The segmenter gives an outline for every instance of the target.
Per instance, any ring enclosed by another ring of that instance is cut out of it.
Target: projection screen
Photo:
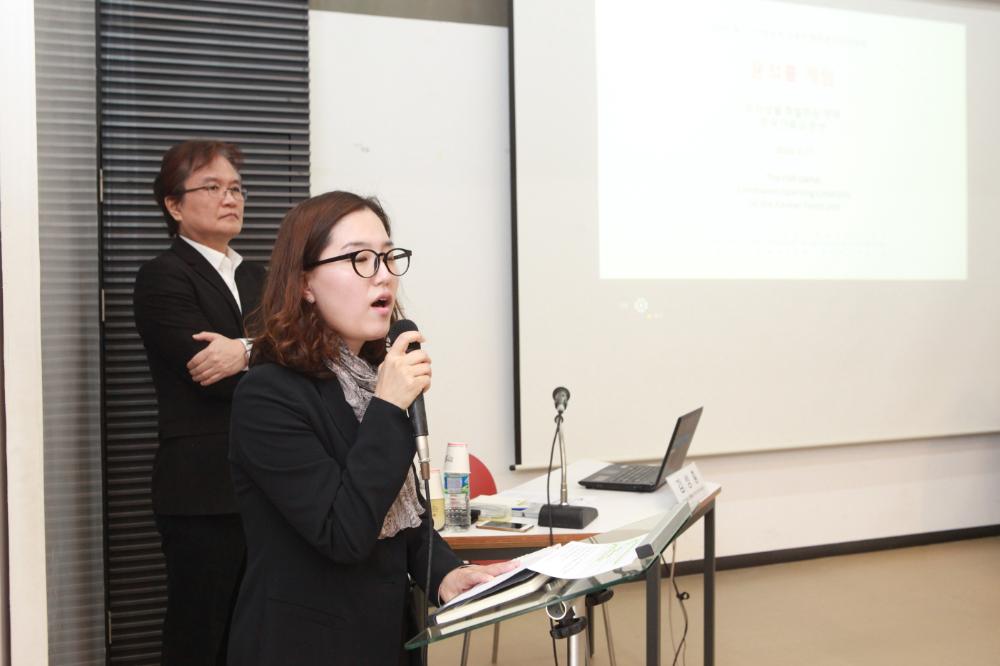
[[[519,436],[516,462],[528,466],[546,465],[552,436],[552,389],[563,384],[572,394],[566,416],[567,440],[574,457],[639,461],[662,456],[675,417],[695,407],[705,407],[691,455],[904,439],[1000,430],[1000,197],[996,183],[1000,150],[1000,9],[988,3],[900,1],[810,3],[750,0],[685,3],[631,0],[515,0],[512,21],[516,404]]]

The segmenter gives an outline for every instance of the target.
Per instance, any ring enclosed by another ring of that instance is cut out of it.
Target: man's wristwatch
[[[246,365],[244,369],[246,371],[249,367],[249,362],[253,344],[251,340],[247,338],[238,338],[243,345],[245,350],[245,357]]]

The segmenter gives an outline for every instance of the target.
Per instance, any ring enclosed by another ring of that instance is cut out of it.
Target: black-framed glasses
[[[230,194],[236,201],[245,201],[248,195],[247,189],[243,186],[236,186],[224,187],[218,184],[210,184],[202,186],[180,190],[180,194],[184,194],[199,191],[204,191],[212,197],[219,200],[223,200],[226,193]]]
[[[381,264],[384,263],[388,271],[395,276],[401,276],[407,272],[412,254],[411,250],[400,248],[394,248],[381,253],[370,249],[364,249],[329,258],[316,261],[304,266],[307,271],[324,264],[346,260],[350,259],[354,270],[361,278],[372,278],[377,272]]]

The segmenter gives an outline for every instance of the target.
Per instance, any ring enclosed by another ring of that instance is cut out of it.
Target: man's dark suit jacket
[[[230,635],[229,662],[232,666],[282,666],[328,664],[398,666],[404,641],[416,632],[406,621],[408,574],[423,588],[426,575],[428,545],[433,551],[431,585],[433,601],[443,576],[462,563],[436,532],[428,538],[428,511],[421,525],[382,540],[377,539],[385,516],[411,469],[415,450],[413,432],[404,410],[373,397],[360,425],[347,402],[337,379],[317,380],[272,363],[252,367],[234,395],[230,455],[233,476],[247,541],[247,566],[238,597]]]
[[[264,267],[243,261],[234,273],[243,313],[220,275],[196,249],[178,236],[167,251],[143,265],[137,274],[133,299],[135,322],[144,344],[158,400],[160,442],[154,467],[152,490],[154,511],[161,514],[200,515],[235,513],[237,509],[228,467],[227,455],[231,400],[235,387],[245,373],[240,372],[204,388],[192,379],[185,364],[207,344],[191,338],[200,331],[215,332],[230,338],[246,337],[245,320],[258,306],[265,273]]]

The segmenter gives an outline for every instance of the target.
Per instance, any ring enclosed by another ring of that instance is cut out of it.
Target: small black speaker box
[[[552,526],[561,528],[582,529],[594,520],[598,515],[597,509],[593,507],[572,505],[543,505],[539,512],[538,525],[544,527]]]

